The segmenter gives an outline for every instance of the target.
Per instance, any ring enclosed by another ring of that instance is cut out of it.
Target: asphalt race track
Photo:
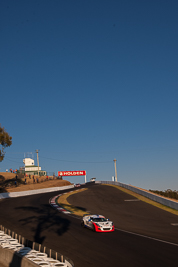
[[[92,213],[100,214],[104,215],[114,222],[116,230],[110,233],[96,233],[80,226],[80,219],[76,217],[60,213],[49,205],[49,198],[58,194],[58,192],[8,199],[0,201],[0,224],[14,231],[31,240],[42,244],[63,254],[73,260],[75,267],[104,267],[135,266],[139,267],[156,266],[169,266],[173,267],[178,265],[178,226],[171,225],[178,223],[178,216],[166,212],[136,199],[133,197],[113,187],[101,185],[88,185],[88,190],[70,196],[68,199],[70,203]]]

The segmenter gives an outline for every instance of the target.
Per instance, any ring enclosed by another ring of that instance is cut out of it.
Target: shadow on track
[[[42,245],[43,244],[47,234],[50,232],[55,232],[59,236],[64,235],[62,234],[69,230],[70,221],[69,220],[61,217],[59,212],[51,208],[52,207],[48,204],[44,204],[46,205],[41,205],[40,207],[26,206],[27,207],[22,206],[15,209],[18,210],[22,210],[23,215],[24,214],[29,215],[24,218],[19,219],[19,226],[23,228],[24,225],[26,227],[25,228],[28,233],[33,235],[33,242],[38,243]],[[14,254],[11,262],[8,267],[21,267],[22,263],[22,260],[25,255],[24,254],[21,258],[16,254]]]
[[[39,207],[35,207],[31,206],[21,207],[16,208],[16,209],[20,209],[26,212],[27,216],[29,214],[30,216],[24,218],[19,220],[20,225],[28,227],[29,231],[33,233],[34,235],[34,242],[36,242],[42,245],[46,237],[43,232],[54,232],[58,234],[60,237],[64,233],[69,229],[70,221],[67,219],[61,217],[58,211],[53,210],[50,205],[46,204]]]
[[[21,267],[22,258],[17,256],[15,253],[13,256],[13,258],[10,264],[9,263],[9,267]]]

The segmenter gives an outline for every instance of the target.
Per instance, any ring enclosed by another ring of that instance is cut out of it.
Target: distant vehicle
[[[95,182],[96,178],[92,178],[91,177],[90,182]]]
[[[82,184],[78,183],[73,186],[75,187],[80,187],[81,185]]]
[[[82,227],[86,227],[92,229],[93,231],[100,232],[109,232],[114,231],[114,225],[112,221],[110,221],[107,219],[102,215],[85,215],[82,220],[81,225]]]

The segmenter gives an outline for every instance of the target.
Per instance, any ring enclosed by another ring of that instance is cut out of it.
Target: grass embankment
[[[42,176],[38,177],[36,174],[34,177],[35,180],[33,180],[33,176],[29,177],[29,176],[16,179],[16,174],[10,173],[2,173],[1,171],[0,176],[1,180],[0,187],[0,193],[7,192],[13,192],[26,191],[31,190],[48,188],[53,187],[57,187],[71,185],[71,184],[69,181],[58,179],[55,177],[55,180],[52,175],[48,177],[46,176]],[[16,186],[15,184],[16,182]]]
[[[81,217],[85,215],[83,214],[89,213],[89,212],[82,208],[78,207],[75,206],[70,204],[67,200],[67,198],[71,195],[82,192],[89,189],[86,188],[85,188],[75,191],[64,194],[59,197],[58,196],[57,203],[57,204],[64,208],[65,209],[76,215],[81,216]]]
[[[0,177],[1,175],[4,179],[5,180],[14,179],[16,177],[16,173],[4,172],[0,172]]]
[[[65,194],[61,196],[57,199],[57,203],[65,209],[76,215],[81,216],[82,216],[87,213],[91,213],[89,211],[81,209],[81,208],[71,205],[67,200],[68,197],[73,194],[81,192],[88,189],[81,189],[81,190],[70,192]],[[112,186],[126,193],[135,197],[140,200],[156,207],[164,210],[171,213],[178,215],[178,211],[168,207],[156,202],[149,199],[134,192],[119,186],[114,185],[110,185],[106,184],[109,186]]]
[[[119,186],[113,185],[109,185],[107,186],[112,186],[122,191],[135,197],[140,200],[152,205],[159,208],[174,214],[177,215],[178,215],[178,211],[174,209],[170,208],[159,203],[151,200],[147,198],[132,191]]]
[[[15,192],[26,191],[30,190],[43,189],[53,187],[57,187],[71,185],[71,183],[65,180],[60,180],[54,179],[56,180],[50,180],[37,183],[31,183],[24,185],[23,184],[13,188],[7,188],[6,191],[9,192]]]

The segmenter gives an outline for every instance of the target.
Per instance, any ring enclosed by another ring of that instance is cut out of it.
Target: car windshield
[[[106,222],[108,220],[105,218],[90,218],[94,221],[92,222]]]

